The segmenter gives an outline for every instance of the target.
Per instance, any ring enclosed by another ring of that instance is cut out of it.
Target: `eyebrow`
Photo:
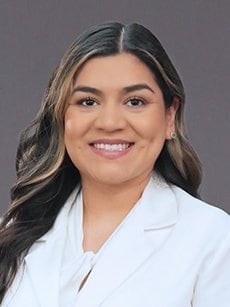
[[[155,93],[153,89],[145,83],[139,83],[141,84],[136,84],[125,87],[121,90],[125,93],[129,93],[138,90],[143,90],[145,89],[150,91],[153,93]],[[73,89],[72,95],[73,94],[76,92],[80,92],[96,94],[96,95],[100,96],[102,95],[102,91],[96,88],[88,86],[79,85]]]

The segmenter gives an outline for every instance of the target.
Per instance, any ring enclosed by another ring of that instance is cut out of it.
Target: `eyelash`
[[[128,98],[125,102],[125,104],[131,107],[140,107],[146,104],[146,102],[141,98],[135,96],[133,97]],[[83,98],[78,101],[77,100],[77,105],[81,106],[88,107],[94,106],[94,103],[99,104],[97,100],[95,98],[91,97],[85,97],[87,98]],[[141,103],[142,104],[128,105],[129,102],[132,102],[135,101],[139,103]],[[88,105],[87,103],[89,102],[93,102],[93,103]]]
[[[92,106],[92,104],[90,105],[84,104],[86,101],[86,103],[90,101],[92,102],[96,102],[98,104],[97,100],[91,97],[85,97],[87,98],[83,98],[78,101],[77,100],[77,105],[88,107],[86,106]]]
[[[127,101],[126,99],[126,104],[128,104],[130,102],[136,101],[141,102],[141,105],[137,104],[139,105],[129,105],[133,107],[138,107],[142,106],[146,104],[144,100],[141,98],[134,96],[135,97],[130,97]]]

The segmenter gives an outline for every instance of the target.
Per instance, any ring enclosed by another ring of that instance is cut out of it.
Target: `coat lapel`
[[[36,242],[34,244],[31,251],[29,253],[25,258],[25,274],[26,272],[29,280],[30,280],[34,293],[34,294],[42,307],[49,307],[53,306],[57,307],[59,299],[59,277],[61,264],[66,232],[66,228],[69,210],[74,201],[76,196],[76,192],[74,192],[69,198],[66,204],[59,214],[56,220],[53,228],[46,234]]]
[[[177,220],[177,206],[174,194],[169,186],[160,180],[155,178],[149,182],[140,200],[132,210],[126,219],[119,228],[106,243],[98,257],[95,265],[84,286],[78,294],[76,302],[79,307],[99,306],[136,272],[147,260],[150,257],[163,246]],[[53,228],[45,235],[35,243],[32,250],[25,258],[25,269],[32,286],[34,293],[42,307],[58,306],[59,297],[59,277],[66,231],[66,226],[68,219],[68,212],[76,197],[76,191],[70,197],[58,217]]]
[[[86,283],[79,293],[77,300],[77,306],[82,307],[99,306],[138,270],[147,260],[151,256],[162,246],[167,239],[177,219],[177,207],[175,197],[170,187],[161,181],[156,179],[149,182],[140,201],[136,205],[130,213],[125,222],[105,245],[102,251],[99,255],[95,265]]]

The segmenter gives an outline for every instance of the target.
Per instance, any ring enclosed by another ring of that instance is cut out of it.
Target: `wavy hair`
[[[79,172],[71,161],[66,151],[64,141],[64,116],[68,101],[71,95],[76,74],[85,62],[94,57],[114,55],[123,52],[133,54],[146,64],[153,73],[162,91],[166,108],[170,107],[174,99],[179,100],[179,107],[176,116],[176,128],[177,138],[166,142],[155,164],[156,171],[170,184],[177,185],[192,195],[198,197],[197,191],[201,181],[201,168],[198,158],[187,140],[184,129],[183,114],[185,99],[183,86],[179,76],[165,51],[158,40],[148,29],[138,24],[123,25],[114,21],[91,28],[76,39],[64,55],[59,65],[53,73],[44,96],[40,110],[32,123],[22,132],[16,156],[16,169],[17,177],[16,182],[11,191],[11,205],[4,217],[0,227],[0,303],[11,285],[24,258],[33,243],[51,228],[60,210],[68,197],[75,187],[81,180]]]

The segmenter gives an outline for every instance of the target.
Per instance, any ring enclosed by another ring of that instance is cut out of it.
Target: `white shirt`
[[[63,252],[62,262],[60,270],[60,307],[72,306],[77,306],[77,300],[81,285],[83,281],[91,271],[96,263],[98,259],[108,243],[114,236],[115,238],[117,232],[122,230],[123,225],[126,223],[130,216],[134,214],[135,210],[134,208],[138,205],[138,201],[136,204],[111,235],[96,254],[91,251],[83,251],[83,206],[82,191],[80,191],[75,200],[69,211],[67,225],[67,229]]]
[[[60,270],[60,307],[73,306],[75,305],[79,289],[81,284],[84,279],[92,269],[96,261],[97,255],[90,251],[84,252],[82,246],[83,238],[82,223],[83,215],[82,194],[80,193],[77,198],[70,210],[68,217],[67,229],[64,247],[63,252],[62,264]]]

